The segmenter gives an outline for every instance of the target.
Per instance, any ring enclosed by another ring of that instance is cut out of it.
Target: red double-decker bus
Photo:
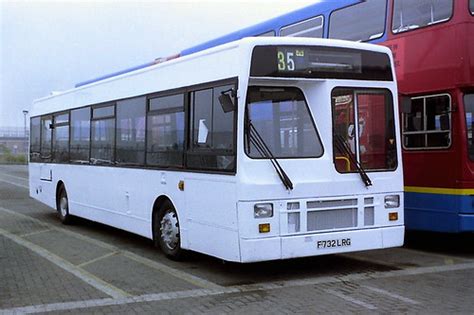
[[[215,46],[249,36],[283,36],[331,38],[376,43],[390,47],[394,55],[400,95],[403,104],[401,113],[405,187],[405,221],[407,229],[425,230],[445,232],[474,232],[474,143],[472,134],[474,119],[474,0],[324,0],[312,5],[184,50],[173,58],[191,54]],[[346,105],[341,102],[337,124],[351,126],[350,117],[341,115]],[[362,161],[362,166],[377,163],[377,156],[371,153],[369,158]],[[364,139],[362,134],[356,141],[369,147],[376,139]],[[360,123],[375,129],[377,122],[366,119]],[[334,162],[344,168],[344,162],[342,158]],[[88,84],[96,80],[91,80],[78,85]],[[151,66],[153,62],[139,67]]]
[[[411,229],[452,232],[474,231],[474,145],[472,137],[474,106],[474,0],[414,1],[392,0],[389,8],[391,12],[387,19],[387,40],[382,43],[392,49],[396,62],[399,93],[408,99],[402,111],[402,129],[405,189],[405,216],[407,229]]]

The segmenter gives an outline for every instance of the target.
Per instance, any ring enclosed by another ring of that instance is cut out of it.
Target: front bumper
[[[268,260],[273,260],[322,255],[385,248],[402,246],[404,241],[404,225],[396,226],[362,229],[358,230],[343,231],[291,236],[262,238],[256,239],[240,239],[240,250],[241,262],[254,262]]]

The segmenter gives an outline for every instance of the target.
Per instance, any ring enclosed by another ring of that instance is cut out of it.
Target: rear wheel
[[[157,218],[154,221],[155,238],[155,242],[161,249],[165,255],[172,259],[177,260],[182,257],[183,251],[180,245],[180,230],[178,218],[176,211],[170,201],[166,201],[162,206],[158,212]]]
[[[69,213],[68,200],[67,193],[64,187],[61,187],[59,193],[58,192],[57,205],[57,210],[60,221],[64,224],[68,224],[72,222],[72,219],[70,214]]]

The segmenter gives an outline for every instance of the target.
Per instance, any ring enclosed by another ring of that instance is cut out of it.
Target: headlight
[[[264,203],[266,204],[255,204],[254,207],[254,218],[265,218],[272,217],[273,215],[273,204],[269,203]]]
[[[400,199],[399,195],[386,195],[384,201],[385,208],[395,208],[399,207],[400,203]]]

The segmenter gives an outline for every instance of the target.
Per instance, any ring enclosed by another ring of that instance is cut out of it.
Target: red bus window
[[[473,133],[472,135],[474,124],[474,94],[465,94],[464,99],[465,111],[467,132],[468,150],[469,159],[474,160],[474,148]],[[471,1],[471,5],[474,2],[474,1]]]
[[[449,20],[451,18],[453,10],[453,0],[439,0],[435,1],[429,0],[394,0],[393,21],[392,29],[393,33],[398,33],[408,31],[414,29],[439,23]]]
[[[342,173],[355,171],[354,161],[358,162],[366,170],[378,170],[395,169],[397,164],[394,121],[391,95],[388,91],[380,90],[354,90],[353,89],[334,89],[332,96],[334,136],[334,158],[337,171]]]
[[[411,112],[403,114],[403,145],[405,149],[433,149],[448,148],[451,143],[451,130],[450,132],[451,118],[450,114],[451,106],[451,99],[449,95],[439,95],[416,97],[411,99]]]
[[[472,15],[473,14],[474,16],[474,0],[470,0],[469,4],[469,8]]]

